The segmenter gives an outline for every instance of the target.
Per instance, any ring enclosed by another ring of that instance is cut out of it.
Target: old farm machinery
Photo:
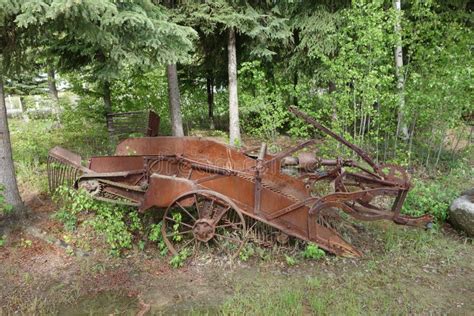
[[[316,139],[309,140],[289,149],[274,155],[267,153],[267,146],[263,143],[255,156],[225,144],[209,139],[193,137],[147,137],[126,139],[118,145],[113,156],[91,157],[86,168],[80,156],[58,147],[51,149],[48,164],[50,190],[65,183],[84,190],[95,199],[137,207],[140,212],[156,210],[162,214],[162,234],[168,249],[174,254],[206,248],[232,255],[238,254],[241,248],[248,238],[248,230],[257,224],[266,225],[280,233],[314,243],[333,254],[344,256],[360,256],[361,252],[344,239],[341,224],[353,219],[364,221],[389,220],[401,225],[426,226],[431,222],[431,216],[411,217],[399,213],[410,186],[409,178],[403,169],[394,165],[377,164],[361,149],[345,140],[294,107],[290,111],[306,122],[353,150],[364,163],[339,158],[330,160],[320,158],[300,150],[316,144]],[[299,171],[292,176],[284,171],[289,168]],[[388,198],[391,204],[382,201]]]

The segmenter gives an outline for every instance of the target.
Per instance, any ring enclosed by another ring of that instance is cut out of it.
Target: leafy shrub
[[[131,248],[133,239],[132,233],[142,229],[141,220],[135,210],[124,206],[119,206],[104,202],[93,200],[87,193],[69,188],[65,187],[59,187],[54,199],[58,201],[61,207],[54,217],[64,223],[66,229],[74,229],[77,225],[77,215],[84,212],[92,212],[96,215],[85,222],[90,225],[97,231],[103,234],[107,243],[109,244],[111,254],[115,255],[119,255],[122,250]]]
[[[185,263],[187,258],[191,255],[190,251],[186,248],[187,249],[184,249],[178,254],[172,257],[172,258],[169,263],[173,268],[178,268],[184,266],[184,262]]]
[[[320,259],[324,257],[326,253],[315,244],[313,243],[308,243],[308,244],[302,254],[303,254],[303,257],[307,259]]]
[[[246,243],[244,247],[241,250],[239,254],[239,257],[241,261],[245,262],[255,254],[255,250],[253,245],[250,243]]]
[[[462,166],[461,168],[452,170],[450,174],[441,176],[437,179],[432,179],[428,181],[424,181],[415,179],[413,181],[414,186],[408,195],[403,207],[402,212],[412,216],[420,216],[427,213],[433,215],[437,221],[442,222],[446,221],[448,217],[449,206],[456,197],[464,190],[473,184],[472,182],[474,169],[467,166]]]
[[[161,232],[162,222],[161,222],[157,224],[152,224],[148,238],[151,241],[157,242],[160,252],[160,256],[164,256],[168,253],[168,249],[163,239],[163,236]]]

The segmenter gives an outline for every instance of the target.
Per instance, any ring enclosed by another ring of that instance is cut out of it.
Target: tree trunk
[[[298,107],[298,100],[297,93],[298,77],[298,72],[296,69],[293,74],[293,95],[291,99],[292,104],[297,107]],[[293,33],[294,43],[294,48],[296,51],[296,49],[300,43],[299,33],[298,29],[295,29]]]
[[[230,121],[229,124],[230,144],[234,146],[241,145],[241,141],[239,121],[238,97],[237,84],[237,68],[236,47],[236,43],[235,32],[234,28],[229,28],[228,49],[228,64],[229,96],[229,117]]]
[[[401,26],[400,22],[401,16],[401,0],[394,0],[393,3],[394,7],[397,12],[397,18],[395,26],[395,34],[397,39],[397,43],[395,49],[394,56],[395,54],[395,61],[397,81],[397,87],[399,94],[399,103],[398,116],[397,129],[396,136],[404,139],[408,139],[408,128],[406,123],[404,119],[404,115],[403,113],[405,105],[404,89],[405,83],[404,81],[403,66],[402,37],[401,32]]]
[[[49,67],[48,70],[48,85],[51,98],[56,102],[58,102],[59,101],[58,94],[57,86],[56,85],[55,72],[53,68]]]
[[[51,98],[54,102],[52,111],[56,118],[57,122],[60,122],[60,118],[59,113],[60,112],[59,105],[59,101],[58,92],[56,84],[55,73],[54,69],[50,66],[48,69],[48,86]]]
[[[214,120],[213,110],[214,104],[214,88],[213,79],[212,75],[208,75],[207,80],[207,92],[208,112],[209,122],[210,128],[211,130],[215,129]]]
[[[110,82],[106,80],[106,81],[103,82],[103,94],[102,94],[104,105],[106,117],[106,122],[109,133],[111,136],[113,133],[113,128],[111,119],[108,114],[112,114],[112,106],[111,95]]]
[[[7,117],[7,116],[3,82],[3,78],[0,77],[0,183],[4,188],[3,194],[7,203],[13,206],[14,209],[17,214],[23,214],[24,208],[19,192],[16,179],[14,166],[12,156],[12,152]]]
[[[184,136],[181,111],[180,108],[180,94],[178,80],[177,69],[176,64],[168,64],[166,71],[167,71],[168,87],[169,103],[171,119],[172,135],[181,137]]]

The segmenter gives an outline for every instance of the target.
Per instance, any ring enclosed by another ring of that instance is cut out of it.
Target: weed
[[[32,246],[32,241],[28,239],[21,238],[20,242],[20,246],[24,248],[28,248]]]
[[[161,221],[160,223],[156,224],[152,224],[151,227],[150,232],[148,237],[150,241],[158,242],[158,246],[160,251],[160,256],[164,256],[168,253],[168,249],[163,239],[161,231],[162,223]]]
[[[435,180],[425,181],[417,179],[413,179],[414,187],[410,191],[404,204],[402,211],[406,214],[414,216],[419,216],[427,213],[431,214],[440,222],[444,222],[448,217],[448,212],[450,204],[461,192],[467,188],[472,187],[474,176],[474,168],[467,166],[463,166],[459,169],[452,170],[450,174],[442,176]]]
[[[187,258],[191,255],[188,249],[186,249],[188,248],[184,249],[178,254],[173,256],[169,263],[173,268],[179,268],[183,266],[184,266],[185,263]]]
[[[315,244],[313,243],[308,243],[305,249],[302,254],[304,258],[309,259],[320,259],[324,257],[326,253]]]
[[[298,263],[297,259],[292,256],[290,256],[286,254],[285,255],[285,260],[287,265],[289,266],[293,266],[297,264]]]
[[[97,231],[103,234],[110,247],[110,253],[116,256],[120,255],[122,249],[131,249],[133,240],[131,232],[143,230],[141,220],[135,210],[124,206],[119,206],[95,200],[92,199],[87,193],[69,188],[65,187],[59,187],[55,194],[54,198],[60,205],[60,210],[53,216],[64,223],[65,228],[69,230],[75,229],[77,225],[77,216],[81,213],[92,212],[96,215],[83,223],[91,225]]]
[[[181,225],[182,220],[182,216],[181,213],[177,212],[173,213],[172,214],[172,219],[174,220],[175,224],[173,224],[173,241],[177,242],[181,241],[183,237],[182,236],[181,234],[178,234],[180,225]]]
[[[66,250],[66,254],[70,256],[74,256],[75,253],[73,248],[71,246],[67,246],[65,252]]]
[[[69,211],[65,209],[61,209],[59,210],[51,217],[63,223],[64,227],[67,231],[72,231],[76,229],[77,221],[77,216],[70,211]]]
[[[0,237],[0,247],[1,247],[5,246],[6,242],[6,235],[4,235]]]
[[[244,247],[241,250],[239,254],[239,257],[241,261],[245,262],[256,253],[255,252],[253,245],[250,243],[246,243]]]

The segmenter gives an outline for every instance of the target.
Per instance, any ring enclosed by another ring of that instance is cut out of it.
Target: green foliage
[[[286,254],[284,255],[285,257],[285,261],[288,266],[293,266],[297,264],[298,262],[298,260],[294,257]]]
[[[118,207],[107,203],[102,203],[94,207],[95,217],[88,222],[93,228],[99,232],[103,233],[106,241],[109,245],[111,255],[119,255],[122,249],[130,249],[132,246],[132,235],[126,223],[126,212],[129,211],[122,207]]]
[[[71,2],[64,0],[55,2],[45,1],[25,1],[16,13],[15,21],[19,28],[41,25],[44,30],[44,37],[40,37],[50,48],[54,55],[60,59],[59,64],[64,70],[81,69],[89,74],[91,81],[115,78],[124,67],[132,66],[137,67],[149,67],[156,63],[173,62],[187,58],[192,45],[192,40],[196,33],[192,29],[178,25],[170,21],[166,11],[163,7],[147,0],[118,2],[114,1],[87,1]],[[49,36],[58,31],[62,33],[61,37]]]
[[[445,187],[442,183],[427,183],[420,181],[416,181],[415,186],[409,193],[403,208],[403,213],[415,216],[420,216],[427,213],[432,214],[438,221],[443,222],[447,219],[448,215],[449,206],[458,192],[450,188]]]
[[[415,179],[413,181],[414,187],[408,194],[402,210],[403,213],[415,216],[420,216],[427,213],[433,215],[437,221],[444,222],[448,217],[449,207],[453,200],[461,194],[465,190],[474,186],[474,168],[466,165],[461,165],[447,174],[443,174],[434,179],[423,180]]]
[[[54,202],[55,202],[60,206],[57,212],[52,217],[56,219],[63,223],[65,228],[69,231],[75,230],[77,226],[77,217],[79,213],[87,211],[94,207],[94,202],[85,192],[81,191],[77,191],[71,188],[65,186],[61,186],[57,188],[57,189],[53,197]]]
[[[317,260],[322,258],[325,256],[325,252],[316,245],[317,244],[312,243],[308,243],[306,247],[302,253],[303,257],[307,259],[313,259]]]
[[[239,254],[239,259],[244,262],[248,261],[255,253],[255,250],[253,244],[247,242],[241,250]]]
[[[6,243],[6,236],[4,235],[2,236],[0,236],[0,247],[4,247]]]
[[[164,256],[168,253],[168,249],[164,241],[163,236],[161,232],[162,226],[162,222],[161,222],[157,224],[152,224],[150,230],[148,237],[149,240],[152,241],[157,242],[160,252],[160,256]]]
[[[106,154],[110,152],[108,140],[104,121],[100,119],[101,115],[96,115],[96,108],[89,103],[87,98],[83,98],[75,107],[64,98],[60,102],[64,109],[61,114],[61,126],[50,117],[42,119],[32,119],[26,122],[19,119],[9,119],[13,156],[15,163],[17,175],[20,184],[27,183],[31,191],[47,192],[46,162],[49,150],[56,146],[64,147],[85,157],[101,154]]]
[[[289,89],[279,83],[273,87],[267,84],[264,71],[260,61],[242,63],[239,73],[242,83],[242,92],[239,97],[241,105],[242,128],[246,133],[268,139],[274,139],[287,121],[289,114],[283,97],[287,92],[283,90]]]
[[[4,187],[1,183],[0,186],[0,215],[12,213],[11,212],[13,211],[13,206],[7,203],[5,199],[4,193],[3,193],[5,188]]]
[[[179,268],[185,265],[186,260],[191,254],[189,250],[190,249],[185,248],[178,254],[173,256],[169,263],[173,268]]]
[[[78,215],[82,213],[93,212],[94,216],[88,219],[85,223],[92,226],[97,231],[103,234],[110,248],[110,253],[114,255],[119,255],[123,249],[131,249],[133,240],[133,233],[143,230],[141,220],[135,210],[128,207],[113,205],[114,204],[93,200],[87,193],[64,187],[60,187],[57,191],[55,199],[60,205],[58,212],[54,215],[56,219],[62,221],[67,229],[71,230],[76,228]]]

